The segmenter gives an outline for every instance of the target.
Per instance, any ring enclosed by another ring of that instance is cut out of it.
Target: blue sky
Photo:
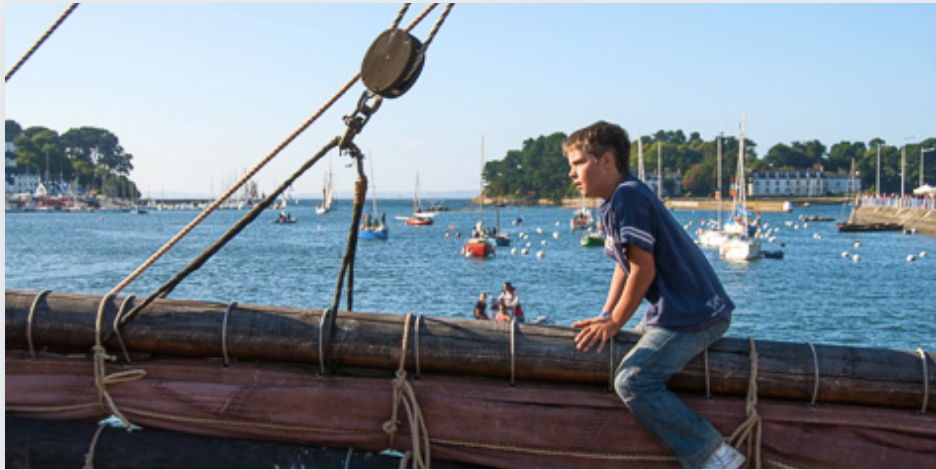
[[[410,197],[418,171],[422,193],[478,190],[482,135],[485,160],[499,159],[531,137],[575,130],[600,119],[621,123],[632,135],[679,129],[711,139],[720,132],[735,136],[743,114],[747,116],[747,133],[762,157],[773,144],[818,139],[828,146],[841,141],[866,141],[877,136],[896,146],[936,135],[936,4],[466,4],[456,4],[430,47],[421,77],[406,95],[385,102],[355,142],[372,157],[378,197]],[[147,196],[218,195],[269,153],[338,91],[359,69],[367,48],[392,22],[402,4],[82,4],[5,86],[5,118],[64,132],[73,127],[94,126],[111,130],[134,157],[132,177]],[[256,176],[261,190],[271,191],[328,140],[345,132],[341,117],[352,112],[364,87],[360,82]],[[9,70],[66,8],[68,4],[4,3],[5,72]],[[335,153],[293,185],[298,194],[318,195],[330,164],[339,194],[351,192],[355,175],[348,158]],[[440,6],[412,32],[424,40],[442,10]],[[407,25],[427,4],[413,4],[402,23]]]

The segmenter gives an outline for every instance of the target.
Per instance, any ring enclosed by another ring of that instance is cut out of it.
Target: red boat
[[[462,250],[463,257],[478,257],[483,258],[493,256],[495,255],[495,248],[489,239],[481,237],[473,237],[467,241]]]
[[[433,225],[434,222],[432,218],[417,215],[413,215],[406,220],[406,225],[417,226],[429,225]]]

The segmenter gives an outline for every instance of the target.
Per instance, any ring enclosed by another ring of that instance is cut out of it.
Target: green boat
[[[597,232],[590,232],[582,237],[580,242],[583,247],[603,247],[605,242],[605,237],[603,233]]]

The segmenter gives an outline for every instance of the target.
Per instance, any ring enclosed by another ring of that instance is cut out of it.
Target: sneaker
[[[723,443],[703,465],[702,468],[707,469],[736,469],[741,467],[745,460],[745,456],[729,445]]]

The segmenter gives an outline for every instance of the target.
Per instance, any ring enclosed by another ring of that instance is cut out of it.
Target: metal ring
[[[812,353],[813,362],[814,368],[814,386],[812,398],[809,406],[815,406],[816,404],[818,395],[820,378],[818,361],[817,354],[815,347],[812,342],[806,342],[809,346]]]
[[[924,379],[924,388],[923,401],[921,409],[921,414],[925,414],[928,407],[929,389],[929,380],[927,368],[927,356],[925,352],[922,348],[918,348],[916,351],[920,354],[922,362],[922,366]]]
[[[32,329],[34,314],[41,299],[53,291],[49,290],[42,290],[33,300],[27,319],[27,341],[30,354],[30,357],[34,359],[36,358],[32,336]]]
[[[230,361],[228,353],[227,342],[227,331],[228,319],[231,312],[237,305],[237,301],[233,301],[228,304],[225,310],[222,323],[222,345],[223,363],[223,367],[230,367]]]

